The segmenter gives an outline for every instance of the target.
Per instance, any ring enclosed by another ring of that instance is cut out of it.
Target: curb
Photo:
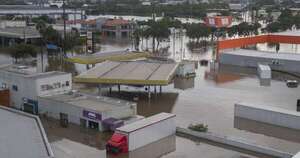
[[[228,146],[241,149],[248,151],[257,153],[274,157],[279,158],[292,158],[293,156],[293,154],[281,151],[271,148],[255,144],[251,143],[241,139],[232,137],[218,135],[211,133],[205,133],[194,131],[188,129],[177,127],[176,130],[176,135],[179,135],[185,137],[195,137],[197,138],[206,140]]]

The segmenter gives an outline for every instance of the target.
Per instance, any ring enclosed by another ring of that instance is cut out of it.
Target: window
[[[70,86],[70,82],[68,81],[66,81],[66,86]]]
[[[14,85],[13,84],[12,88],[14,91],[18,91],[18,86]]]
[[[57,82],[59,83],[54,83],[53,87],[54,85],[54,89],[59,88],[61,88],[61,83]]]
[[[2,83],[2,88],[4,89],[8,88],[6,83]]]
[[[47,85],[41,85],[41,91],[45,91],[49,88],[48,87]]]

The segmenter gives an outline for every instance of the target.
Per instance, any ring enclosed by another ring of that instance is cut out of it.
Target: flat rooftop
[[[150,54],[146,52],[132,52],[125,50],[121,50],[119,51],[101,52],[93,54],[87,55],[82,55],[68,58],[67,61],[75,63],[84,64],[94,64],[103,62],[107,60],[114,61],[118,61],[131,60],[141,58],[150,57]]]
[[[69,74],[65,72],[53,71],[51,72],[37,73],[36,68],[26,66],[14,65],[0,65],[0,71],[11,73],[17,75],[29,78],[43,78],[53,76],[62,75]]]
[[[100,64],[93,68],[88,71],[81,74],[74,79],[75,82],[84,83],[112,84],[135,85],[168,85],[171,81],[173,77],[178,66],[178,63],[161,63],[141,61],[127,62],[119,62],[107,61]]]
[[[15,110],[3,107],[0,106],[0,123],[2,128],[0,128],[0,153],[1,157],[6,158],[52,158],[53,154],[52,150],[48,142],[48,140],[43,127],[38,117],[32,115],[26,114],[20,111]]]
[[[95,96],[85,95],[78,93],[66,93],[68,94],[64,94],[49,96],[41,97],[39,98],[52,100],[54,101],[68,104],[70,105],[88,109],[100,112],[109,111],[113,110],[117,108],[122,108],[131,106],[136,105],[136,103],[128,101],[118,99],[110,98],[111,97]]]
[[[161,113],[156,115],[155,115],[144,119],[127,125],[123,126],[119,128],[117,128],[117,132],[118,131],[129,133],[137,130],[151,125],[158,122],[171,118],[177,116],[174,114],[165,113]]]
[[[262,51],[253,50],[241,49],[237,49],[239,50],[229,51],[221,53],[221,55],[224,54],[238,55],[240,56],[255,57],[271,59],[285,60],[296,61],[300,61],[300,54],[290,53],[278,53]]]
[[[5,28],[0,28],[0,36],[3,37],[11,38],[28,39],[34,39],[41,38],[41,36],[39,32],[36,28],[32,27],[9,27]]]

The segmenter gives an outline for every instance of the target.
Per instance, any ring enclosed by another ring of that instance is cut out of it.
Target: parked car
[[[286,83],[289,88],[297,88],[299,83],[298,82],[297,80],[287,80]]]

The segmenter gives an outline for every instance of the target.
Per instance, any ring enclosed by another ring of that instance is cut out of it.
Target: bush
[[[191,130],[201,132],[207,132],[208,130],[208,125],[200,124],[190,124],[188,128]]]

